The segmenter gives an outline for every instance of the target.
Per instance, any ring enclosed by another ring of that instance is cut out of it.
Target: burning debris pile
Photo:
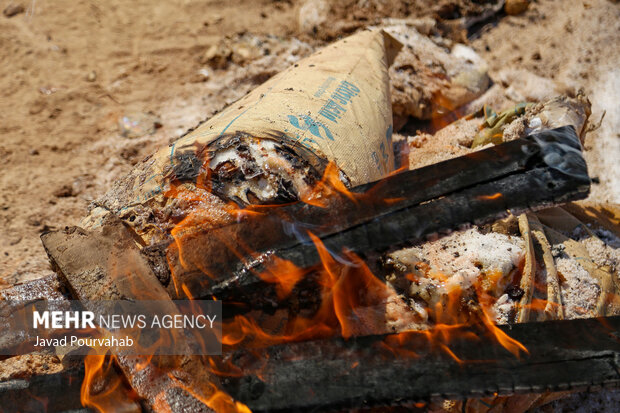
[[[52,296],[58,300],[163,300],[174,311],[174,299],[215,299],[223,303],[223,356],[129,356],[111,348],[113,355],[88,355],[84,360],[85,378],[81,386],[81,403],[102,411],[247,411],[338,409],[434,402],[436,397],[470,398],[470,411],[488,411],[508,406],[519,412],[557,396],[542,392],[617,382],[617,346],[594,321],[515,327],[515,337],[505,324],[619,315],[620,210],[612,205],[565,203],[586,198],[591,183],[581,149],[591,105],[583,94],[514,105],[496,113],[488,104],[504,105],[491,87],[485,62],[465,45],[441,46],[403,22],[391,22],[382,29],[365,30],[320,50],[272,78],[175,142],[141,162],[100,199],[79,226],[41,236],[57,276],[31,285],[30,301]],[[409,137],[393,135],[411,116],[428,121],[432,130]],[[413,381],[387,390],[381,387],[388,374],[399,374]],[[563,345],[586,328],[599,340],[598,348],[584,338]],[[534,380],[540,366],[557,366],[558,373]],[[445,367],[453,388],[441,387],[436,372]],[[25,286],[0,291],[3,299],[19,297]],[[337,391],[322,384],[331,375],[342,376]],[[83,365],[66,363],[65,370],[74,377]],[[4,392],[0,397],[16,402],[24,393]],[[581,370],[594,359],[601,360],[587,375]],[[464,411],[465,403],[454,401],[448,411]],[[518,373],[498,378],[509,367]],[[478,370],[481,380],[467,386]],[[445,125],[456,112],[463,118]],[[529,391],[539,395],[511,395]],[[618,318],[609,321],[617,330]]]

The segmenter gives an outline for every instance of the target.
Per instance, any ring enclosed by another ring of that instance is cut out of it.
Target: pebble
[[[54,191],[53,195],[58,198],[71,197],[76,195],[73,190],[73,186],[66,184]]]
[[[327,21],[330,9],[329,3],[324,0],[307,0],[299,9],[298,21],[299,29],[303,32],[310,34],[314,33],[319,29],[321,25]]]
[[[17,234],[12,234],[7,237],[8,243],[11,246],[17,245],[22,240],[22,236],[21,236]]]
[[[226,67],[232,55],[232,51],[229,46],[222,43],[211,46],[204,54],[200,60],[201,63],[209,64],[212,68],[217,69],[222,69]]]
[[[95,71],[93,70],[87,75],[86,80],[89,82],[93,82],[97,79],[97,75]]]
[[[196,73],[190,77],[190,82],[193,83],[197,83],[206,82],[210,77],[210,73],[207,69],[203,68],[199,70]]]

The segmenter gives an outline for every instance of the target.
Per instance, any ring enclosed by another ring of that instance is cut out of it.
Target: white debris
[[[576,259],[564,257],[556,259],[556,265],[558,273],[563,279],[561,283],[561,295],[565,318],[570,319],[596,317],[596,303],[601,291],[597,280],[590,275],[579,263]]]
[[[427,274],[431,278],[421,278],[414,288],[417,294],[427,292],[437,288],[449,292],[455,288],[468,289],[478,282],[482,282],[481,275],[486,279],[491,278],[497,282],[493,285],[484,285],[485,289],[490,290],[497,297],[502,295],[508,282],[511,281],[508,276],[519,266],[524,257],[524,241],[520,238],[497,233],[481,233],[476,227],[463,232],[457,232],[433,242],[428,242],[419,246],[395,252],[390,256],[395,260],[413,271],[419,262],[427,264],[430,268]]]

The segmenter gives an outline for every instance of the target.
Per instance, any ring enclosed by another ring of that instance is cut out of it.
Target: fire
[[[410,344],[423,340],[428,348],[443,352],[459,363],[472,362],[464,359],[450,347],[454,339],[479,340],[477,333],[466,330],[470,326],[476,326],[516,356],[528,352],[524,346],[507,335],[493,323],[492,306],[495,300],[479,285],[475,286],[474,297],[478,310],[464,310],[464,291],[455,286],[428,308],[428,325],[422,328],[422,318],[408,309],[395,290],[374,273],[363,258],[348,250],[330,251],[318,235],[305,229],[305,235],[314,245],[320,258],[320,264],[311,268],[300,268],[292,262],[276,256],[266,255],[264,267],[255,274],[264,282],[274,285],[278,300],[283,301],[289,298],[302,281],[309,282],[318,297],[315,308],[296,312],[278,310],[273,316],[248,314],[224,320],[221,340],[225,351],[242,348],[255,353],[258,360],[265,360],[267,346],[339,336],[347,339],[358,336],[386,334],[379,347],[392,357],[409,358],[419,357],[419,351]],[[191,206],[170,232],[174,240],[169,248],[177,251],[181,267],[195,266],[184,247],[195,233],[267,214],[278,214],[283,205],[242,207],[230,202],[216,211],[208,200],[212,197],[207,178],[201,177],[193,190],[181,185],[173,185],[166,193],[167,197],[181,200]],[[133,411],[135,395],[125,390],[126,386],[113,368],[114,357],[89,356],[85,359],[86,373],[82,389],[82,403],[101,412],[120,411]],[[363,194],[353,193],[341,182],[339,169],[333,164],[328,164],[322,180],[300,201],[310,206],[325,209],[345,203],[360,206],[380,202],[390,205],[398,203],[400,199],[376,199],[377,187]],[[247,413],[249,408],[235,400],[219,388],[216,382],[182,382],[173,372],[164,373],[172,383],[215,411]],[[210,356],[204,359],[205,368],[216,376],[240,377],[248,373],[226,358]],[[391,306],[404,309],[399,316],[409,317],[421,327],[402,330],[393,335],[387,327],[387,309]],[[259,256],[241,241],[221,237],[220,241],[240,259],[255,259]],[[178,295],[193,299],[195,294],[175,273],[170,262],[172,282]],[[418,267],[423,275],[445,283],[449,279],[443,274],[431,271],[428,265],[421,263]],[[164,412],[171,411],[163,394],[159,393],[154,410]],[[137,372],[152,365],[152,357],[143,357],[136,366]],[[407,274],[406,279],[413,283],[420,281],[421,274]],[[206,269],[201,267],[206,282],[217,278]],[[260,363],[251,373],[261,377]],[[496,199],[502,196],[498,193],[484,199]],[[104,388],[96,393],[93,388]],[[351,368],[359,366],[357,361]]]
[[[491,195],[482,195],[478,197],[478,199],[485,200],[494,200],[498,199],[502,197],[502,194],[499,192],[496,193]]]
[[[274,257],[273,262],[269,265],[265,271],[258,274],[263,281],[277,284],[277,294],[279,299],[282,300],[290,294],[294,287],[305,275],[306,271],[298,268],[289,261],[283,260],[278,257]]]
[[[124,413],[141,412],[139,406],[135,401],[135,396],[132,392],[128,391],[121,378],[114,369],[114,356],[96,355],[89,355],[84,358],[85,370],[85,376],[81,388],[81,402],[84,407],[90,407],[101,413],[106,412],[117,412]]]
[[[258,347],[339,335],[346,338],[356,335],[368,335],[381,330],[386,321],[384,316],[386,301],[394,292],[374,275],[361,258],[350,252],[343,252],[343,258],[350,264],[343,264],[332,256],[318,237],[310,232],[309,236],[318,250],[322,263],[321,267],[314,270],[318,275],[317,284],[321,291],[322,302],[317,312],[311,317],[298,316],[288,322],[282,332],[274,333],[267,331],[250,318],[238,315],[233,322],[224,325],[225,334],[223,344],[234,347],[243,344],[247,346]],[[284,273],[277,273],[271,269],[268,276],[262,273],[261,278],[265,281],[288,286],[292,285],[291,280],[299,279],[310,271],[297,268],[290,262],[280,260],[277,265],[278,269],[285,269]]]
[[[302,202],[311,205],[323,208],[327,206],[326,200],[338,194],[343,195],[355,203],[357,200],[355,194],[349,191],[340,178],[340,171],[336,164],[330,161],[325,170],[322,178],[310,192],[302,197]]]

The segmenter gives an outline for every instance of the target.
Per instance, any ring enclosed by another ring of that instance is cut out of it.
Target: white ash
[[[608,245],[600,239],[594,237],[590,237],[583,240],[582,243],[586,248],[591,259],[599,266],[607,266],[613,271],[620,268],[620,248],[619,248]]]
[[[434,242],[425,244],[414,249],[418,250],[418,254],[428,260],[432,268],[442,272],[447,275],[455,275],[465,283],[459,284],[464,288],[469,288],[475,280],[471,276],[475,274],[476,278],[480,273],[481,269],[485,271],[498,270],[505,276],[514,268],[518,266],[523,258],[523,241],[519,238],[491,232],[484,234],[480,232],[478,228],[473,228],[463,232],[457,232]]]
[[[584,318],[594,317],[598,315],[596,312],[596,303],[601,291],[598,281],[589,274],[580,264],[576,259],[565,257],[560,257],[555,260],[556,267],[561,279],[561,295],[564,314],[567,319]]]
[[[409,294],[432,306],[440,296],[456,289],[467,290],[479,282],[492,295],[499,298],[494,307],[497,317],[496,322],[507,323],[514,312],[514,302],[504,292],[514,272],[520,265],[524,258],[524,243],[521,238],[492,232],[482,233],[477,227],[463,232],[457,232],[435,241],[425,243],[419,246],[398,251],[390,255],[392,258],[420,277],[417,281],[411,283]],[[425,263],[431,269],[425,274],[420,272],[420,263]]]
[[[495,322],[498,324],[508,324],[513,322],[517,309],[517,301],[510,298],[508,294],[503,294],[495,303],[493,306],[493,310],[495,314]]]
[[[535,131],[541,128],[542,126],[542,121],[539,117],[535,117],[531,119],[530,119],[528,123],[528,127],[533,131]]]
[[[510,141],[526,136],[530,132],[527,126],[528,122],[526,117],[522,116],[515,119],[508,125],[507,125],[503,131],[503,135],[504,141]]]
[[[424,329],[428,320],[428,314],[424,308],[413,300],[408,304],[404,297],[397,295],[395,292],[387,298],[385,305],[385,314],[386,326],[388,330],[393,332],[419,330]]]

